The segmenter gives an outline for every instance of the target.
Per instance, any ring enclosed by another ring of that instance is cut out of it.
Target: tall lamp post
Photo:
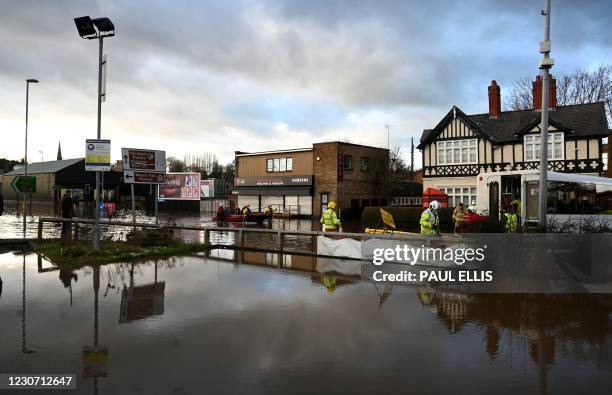
[[[41,150],[37,151],[40,153],[41,157],[41,171],[40,175],[41,183],[39,193],[39,199],[41,203],[43,201],[42,186],[42,182],[44,170],[44,158],[43,151]]]
[[[103,60],[103,39],[106,37],[111,37],[115,35],[115,30],[114,25],[109,18],[105,17],[91,19],[88,15],[74,19],[80,37],[84,39],[98,39],[99,45],[98,92],[97,135],[97,139],[101,139],[101,118],[102,100],[104,95],[102,88],[103,78],[102,80],[103,66],[106,60]],[[100,172],[96,170],[96,189],[95,198],[94,219],[93,242],[93,249],[97,251],[100,247],[99,207],[101,190],[100,181]]]
[[[29,101],[29,85],[32,83],[38,83],[39,81],[35,79],[26,79],[26,100],[25,123],[25,140],[24,163],[24,176],[28,176],[28,161],[27,157],[28,149],[27,150],[28,142],[28,123]],[[26,202],[27,194],[24,194],[23,205],[23,237],[26,238]]]
[[[548,119],[549,97],[549,70],[554,64],[554,60],[549,57],[551,48],[550,35],[550,0],[545,0],[545,9],[541,12],[544,17],[544,39],[540,44],[540,51],[543,55],[539,66],[542,71],[542,95],[541,118],[541,129],[540,166],[539,189],[539,226],[545,230],[547,226],[547,194],[548,146]]]

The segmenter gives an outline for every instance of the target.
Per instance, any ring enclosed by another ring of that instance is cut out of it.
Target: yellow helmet
[[[333,202],[329,202],[328,207],[329,208],[334,209],[335,211],[336,207],[336,203],[332,201]]]

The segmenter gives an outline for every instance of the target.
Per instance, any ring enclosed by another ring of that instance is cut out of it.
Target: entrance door
[[[526,186],[525,209],[526,213],[525,215],[527,221],[538,221],[539,209],[539,182],[535,181],[527,181]]]
[[[496,181],[489,184],[489,216],[493,218],[499,218],[499,183]]]

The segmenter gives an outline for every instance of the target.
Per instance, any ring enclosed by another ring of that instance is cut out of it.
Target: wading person
[[[421,235],[439,235],[439,225],[438,210],[440,206],[438,201],[434,200],[429,203],[428,208],[421,213],[420,221]]]
[[[320,222],[323,226],[323,231],[329,232],[333,232],[342,231],[342,227],[341,222],[336,213],[336,206],[335,202],[329,202],[327,209],[323,213]]]
[[[223,221],[224,213],[224,208],[222,204],[220,204],[217,209],[216,212],[216,221]]]
[[[502,208],[501,222],[503,226],[506,233],[514,233],[518,232],[519,226],[519,217],[517,213],[516,213],[518,206],[516,203],[510,206],[510,211],[506,211],[506,210]]]
[[[463,233],[465,227],[466,215],[467,213],[464,205],[462,202],[454,209],[452,217],[454,222],[454,232],[457,233]]]
[[[73,201],[69,193],[65,192],[60,202],[61,213],[61,217],[65,219],[72,218],[73,214]],[[61,235],[63,239],[66,236],[70,237],[71,229],[71,223],[67,221],[62,223],[62,228]]]
[[[245,205],[242,211],[243,217],[243,221],[245,222],[247,221],[249,216],[251,212],[250,207],[250,205]]]

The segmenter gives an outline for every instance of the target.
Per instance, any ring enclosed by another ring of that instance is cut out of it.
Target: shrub
[[[180,242],[176,239],[175,239],[171,230],[166,228],[153,228],[149,229],[132,229],[126,236],[126,240],[131,243],[142,247],[155,246],[165,246],[177,244]]]

